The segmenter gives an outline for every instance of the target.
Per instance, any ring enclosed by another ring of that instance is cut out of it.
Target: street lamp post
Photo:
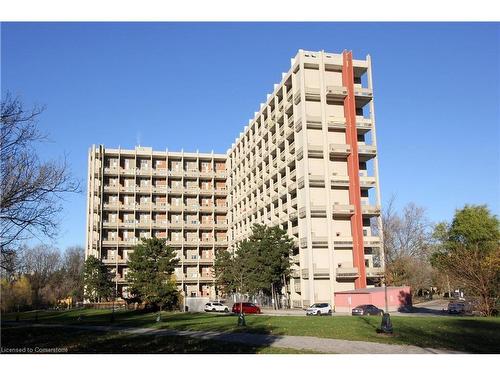
[[[387,333],[392,334],[393,332],[392,324],[390,318],[388,302],[387,289],[387,285],[386,276],[384,276],[384,284],[385,306],[385,312],[383,313],[381,325],[380,330],[383,333]]]

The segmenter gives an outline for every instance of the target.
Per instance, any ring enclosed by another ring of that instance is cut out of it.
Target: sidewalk
[[[341,340],[303,336],[285,336],[243,333],[218,332],[208,331],[182,331],[166,329],[150,328],[132,328],[116,326],[82,326],[55,324],[33,324],[34,327],[60,327],[100,331],[120,332],[129,334],[142,335],[169,336],[176,336],[189,337],[206,340],[216,340],[250,345],[263,346],[268,346],[282,348],[290,348],[300,350],[309,350],[324,353],[347,354],[450,354],[459,352],[429,348],[422,348],[414,346],[400,345],[394,345],[370,342]]]

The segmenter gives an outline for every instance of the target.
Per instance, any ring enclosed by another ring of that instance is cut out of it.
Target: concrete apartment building
[[[138,239],[150,236],[166,237],[169,245],[177,247],[182,263],[176,273],[178,283],[188,296],[216,297],[211,271],[215,252],[221,249],[233,249],[237,243],[248,236],[254,223],[282,226],[295,240],[289,294],[292,307],[302,307],[319,302],[328,302],[335,306],[334,293],[378,285],[384,272],[382,239],[371,232],[374,224],[380,225],[380,199],[373,94],[370,58],[355,60],[350,52],[340,54],[300,51],[292,60],[290,70],[282,75],[282,79],[225,155],[190,153],[157,152],[147,148],[131,150],[112,150],[93,146],[89,156],[89,178],[87,252],[103,259],[115,271],[118,294],[125,290],[126,256]]]
[[[137,147],[133,150],[111,149],[93,146],[89,154],[89,167],[87,237],[86,254],[97,257],[110,267],[115,275],[117,296],[126,295],[126,277],[128,256],[140,239],[154,237],[165,238],[176,251],[180,260],[180,266],[174,271],[178,286],[189,296],[216,298],[212,273],[215,251],[228,248],[227,225],[226,155],[176,152],[158,152],[146,147]]]

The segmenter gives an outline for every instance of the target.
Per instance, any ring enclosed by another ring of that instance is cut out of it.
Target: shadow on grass
[[[201,332],[194,332],[194,337],[186,335],[174,336],[170,330],[163,330],[142,334],[134,334],[116,331],[95,331],[77,327],[48,327],[26,326],[14,324],[2,327],[2,348],[64,348],[69,353],[172,353],[180,354],[187,353],[258,353],[262,352],[283,353],[295,352],[290,350],[270,348],[275,339],[271,336],[251,337],[244,333],[231,334],[223,332],[208,334]]]

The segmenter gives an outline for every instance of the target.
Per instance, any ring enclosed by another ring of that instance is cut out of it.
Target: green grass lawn
[[[2,348],[32,348],[33,353],[43,353],[45,348],[64,348],[63,353],[90,353],[125,354],[129,353],[168,354],[191,354],[195,353],[214,354],[249,354],[253,353],[262,354],[314,354],[314,352],[262,346],[244,345],[211,340],[203,340],[194,338],[171,336],[138,335],[116,332],[91,331],[77,328],[57,327],[41,327],[10,326],[2,328]]]
[[[380,324],[380,317],[357,317],[345,316],[323,317],[288,316],[246,316],[247,328],[237,328],[236,316],[231,316],[202,313],[162,313],[162,322],[155,322],[156,314],[130,311],[119,311],[113,324],[121,326],[153,327],[183,330],[238,331],[279,335],[312,336],[318,337],[377,342],[392,344],[403,344],[442,349],[448,349],[474,353],[500,353],[500,318],[452,317],[392,317],[394,336],[388,337],[377,334],[376,329]],[[110,310],[75,310],[66,312],[40,312],[37,317],[40,323],[58,323],[80,325],[110,325]],[[24,322],[33,322],[35,318],[34,311],[20,314],[20,325]],[[2,315],[2,320],[15,320],[15,314]],[[82,313],[82,321],[76,320]],[[4,346],[10,341],[2,340]],[[98,335],[93,331],[91,335]],[[4,331],[1,338],[4,339]]]

